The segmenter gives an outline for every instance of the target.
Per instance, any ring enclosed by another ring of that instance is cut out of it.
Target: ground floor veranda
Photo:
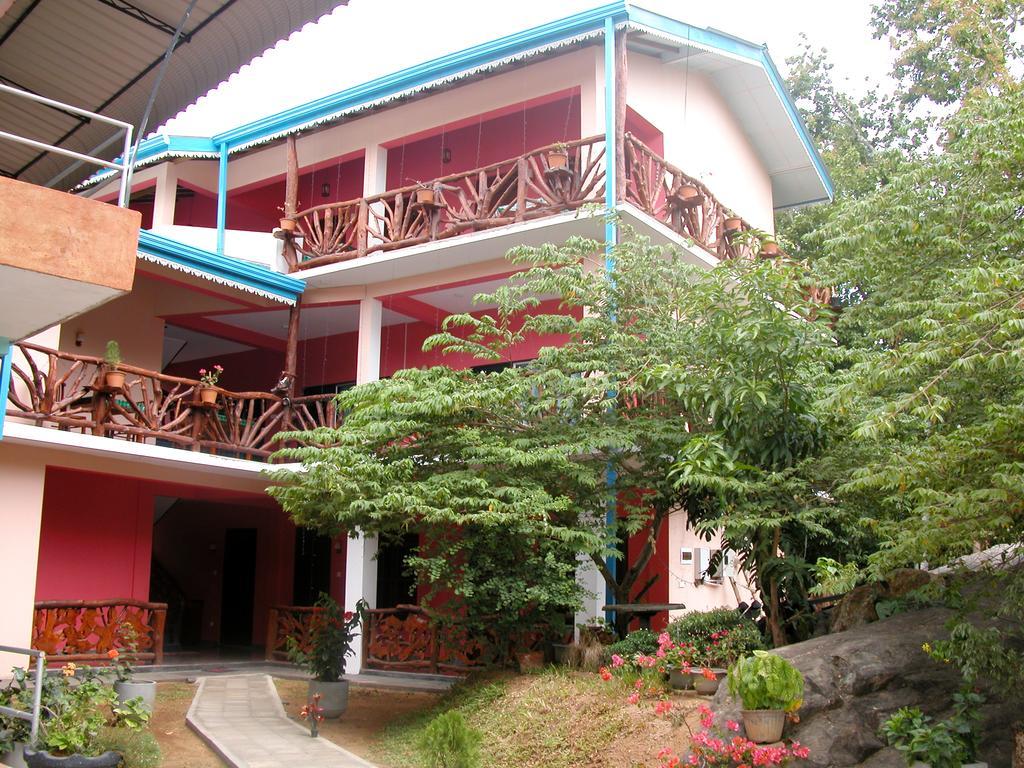
[[[349,608],[365,598],[372,610],[351,667],[454,673],[487,659],[478,646],[457,633],[441,634],[416,605],[425,592],[404,569],[403,560],[417,538],[382,547],[372,538],[322,535],[297,527],[263,490],[267,483],[257,462],[172,451],[189,458],[189,463],[157,462],[131,451],[132,444],[106,438],[88,438],[120,449],[109,453],[31,443],[26,433],[54,431],[41,427],[23,427],[0,443],[0,487],[3,491],[0,579],[5,586],[0,597],[0,645],[33,646],[57,656],[103,656],[113,640],[111,626],[126,620],[139,629],[146,661],[179,663],[187,658],[284,659],[285,636],[304,637],[317,594],[324,591]],[[638,599],[648,603],[677,602],[695,609],[735,604],[741,596],[730,581],[696,583],[695,572],[709,547],[687,530],[681,514],[674,515],[659,532],[657,552],[639,584],[653,582]],[[604,586],[595,570],[581,566],[578,578],[594,593],[576,621],[603,614]],[[627,545],[627,557],[641,546],[639,539]],[[23,660],[0,659],[5,669]],[[668,618],[663,614],[655,617],[655,629]]]

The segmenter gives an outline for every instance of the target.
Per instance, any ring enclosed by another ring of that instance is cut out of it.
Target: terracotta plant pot
[[[126,376],[124,371],[113,370],[115,371],[106,371],[104,374],[104,383],[106,387],[119,389],[124,387]]]
[[[699,205],[702,201],[703,197],[698,189],[694,185],[684,184],[675,195],[675,199],[678,206],[684,208],[693,208]]]
[[[705,676],[703,672],[693,675],[693,681],[694,687],[697,693],[701,695],[712,695],[716,693],[722,680],[726,674],[726,669],[712,668],[711,671],[714,676],[710,678]]]
[[[548,168],[553,170],[567,167],[568,161],[568,153],[565,151],[548,151],[547,156]]]
[[[416,203],[423,205],[433,205],[435,201],[435,191],[431,188],[420,188],[416,190]]]
[[[728,233],[736,232],[740,230],[742,226],[742,220],[738,217],[726,217],[723,226],[725,231]]]
[[[345,680],[333,682],[327,682],[315,680],[310,680],[308,686],[308,701],[312,701],[314,695],[320,694],[319,706],[323,711],[324,718],[338,718],[347,710],[349,691],[349,682]]]
[[[284,231],[289,232],[295,231],[296,227],[296,223],[293,219],[287,218],[281,218],[279,221],[279,228]]]
[[[544,664],[544,655],[543,651],[530,651],[516,654],[516,658],[521,672],[530,672],[537,671],[543,668]]]
[[[216,402],[218,394],[218,389],[207,387],[201,387],[199,390],[199,398],[201,403],[206,404],[213,404]]]
[[[767,242],[762,244],[761,249],[761,255],[766,256],[776,256],[779,252],[779,248],[777,243],[771,242]]]
[[[155,702],[156,694],[156,685],[155,681],[133,680],[123,682],[119,681],[114,683],[113,687],[118,699],[121,704],[131,699],[138,698],[142,698],[144,708],[151,713],[152,713]]]
[[[742,710],[743,723],[747,738],[756,743],[771,743],[781,740],[786,718],[784,710]]]

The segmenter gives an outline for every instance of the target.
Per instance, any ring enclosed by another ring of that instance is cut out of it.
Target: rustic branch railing
[[[32,344],[16,344],[22,355],[14,358],[6,414],[63,430],[253,459],[266,459],[279,445],[272,440],[279,432],[321,426],[333,427],[341,423],[333,403],[333,395],[316,395],[287,399],[265,392],[232,392],[217,388],[216,402],[203,403],[199,393],[203,387],[198,381],[162,374],[128,365],[120,365],[118,370],[127,375],[123,385],[111,387],[104,382],[105,366],[102,359],[52,350]]]
[[[46,652],[47,656],[63,662],[94,661],[111,662],[107,652],[113,649],[123,649],[122,634],[124,625],[130,626],[135,632],[136,651],[130,655],[133,662],[162,663],[167,604],[163,603],[152,603],[128,599],[105,601],[45,601],[35,603],[33,626],[32,648]]]
[[[473,170],[438,178],[424,185],[409,186],[368,197],[313,207],[295,214],[301,257],[295,269],[304,269],[361,257],[379,251],[386,251],[439,240],[469,232],[531,220],[602,200],[604,184],[604,140],[598,136],[540,148],[521,156]],[[549,156],[563,147],[568,156],[564,167],[552,167]]]
[[[712,193],[704,184],[667,161],[630,133],[626,133],[624,146],[626,171],[625,200],[721,259],[748,258],[761,254],[761,242],[751,235],[756,231],[743,219],[732,214]]]
[[[269,611],[265,650],[265,658],[269,661],[288,661],[287,642],[288,637],[294,637],[300,649],[307,652],[311,649],[311,633],[314,618],[322,609],[316,607],[296,606],[272,606]]]

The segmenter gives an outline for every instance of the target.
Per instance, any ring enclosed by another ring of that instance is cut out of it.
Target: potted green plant
[[[337,602],[326,593],[321,593],[315,605],[319,610],[313,614],[309,648],[302,649],[293,636],[286,640],[289,660],[305,668],[313,678],[309,683],[308,700],[317,702],[324,717],[339,717],[347,708],[349,682],[342,679],[345,672],[346,658],[354,654],[352,643],[358,635],[357,631],[369,605],[363,600],[358,601],[355,611],[342,612]]]
[[[118,638],[122,649],[111,649],[108,653],[115,675],[114,690],[120,705],[125,706],[130,700],[139,699],[147,712],[152,713],[156,696],[156,685],[154,681],[140,680],[134,679],[134,669],[130,661],[138,651],[138,635],[134,626],[128,623],[122,623],[118,629]]]
[[[568,148],[566,144],[562,142],[557,142],[550,147],[546,154],[548,169],[553,170],[563,169],[567,167],[568,163]]]
[[[984,768],[987,764],[975,762],[978,746],[976,727],[981,715],[977,707],[984,701],[981,696],[968,690],[964,690],[954,696],[954,714],[946,720],[938,721],[922,712],[919,707],[904,707],[898,710],[881,725],[880,733],[888,744],[902,753],[910,768]]]
[[[700,674],[694,677],[694,687],[699,694],[712,695],[717,692],[720,683],[727,673],[727,669],[741,657],[762,648],[762,639],[757,627],[751,622],[745,620],[733,627],[720,629],[700,638],[696,643],[697,649],[694,662],[700,669]]]
[[[104,374],[104,385],[109,388],[121,389],[125,383],[126,375],[124,371],[119,370],[122,360],[119,344],[116,340],[109,340],[106,345],[104,360],[105,369]]]
[[[803,676],[792,663],[778,655],[760,650],[755,650],[752,655],[739,658],[728,670],[728,685],[730,694],[739,697],[743,707],[742,714],[747,737],[757,743],[775,742],[781,739],[787,713],[795,712],[802,704],[804,683]]]
[[[225,369],[220,365],[215,363],[210,370],[203,368],[199,369],[200,378],[199,376],[200,387],[198,391],[199,401],[204,404],[212,404],[216,402],[218,391],[217,385],[220,377]]]

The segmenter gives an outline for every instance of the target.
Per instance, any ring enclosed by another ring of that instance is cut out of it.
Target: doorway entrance
[[[408,572],[404,559],[417,549],[419,542],[419,534],[410,533],[387,543],[382,542],[377,554],[377,608],[392,608],[400,604],[411,604],[416,602],[416,595],[415,591],[416,581],[414,574]]]
[[[253,642],[253,618],[257,555],[257,528],[230,528],[225,531],[221,609],[221,626],[220,641],[222,645],[237,646],[251,646]]]

